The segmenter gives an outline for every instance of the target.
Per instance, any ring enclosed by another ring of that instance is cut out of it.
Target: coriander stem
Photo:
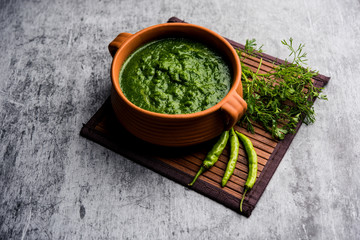
[[[242,76],[243,76],[246,82],[248,82],[249,81],[245,74],[243,73],[245,72],[242,72]]]
[[[262,58],[260,58],[260,60],[258,68],[256,72],[257,75],[259,71],[262,64]]]

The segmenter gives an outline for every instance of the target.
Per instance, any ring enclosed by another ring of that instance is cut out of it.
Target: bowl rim
[[[124,41],[120,47],[116,52],[113,58],[111,66],[111,76],[112,84],[118,96],[134,109],[144,114],[159,118],[178,119],[189,119],[201,117],[207,115],[220,109],[222,105],[226,103],[233,94],[238,94],[242,97],[237,91],[239,84],[241,84],[241,67],[240,60],[236,52],[236,51],[226,39],[217,33],[207,28],[198,25],[187,23],[162,23],[145,28],[137,32]],[[121,70],[121,66],[119,69],[119,73],[115,72],[115,67],[123,49],[127,47],[132,40],[142,34],[149,31],[153,31],[154,29],[171,27],[178,27],[192,29],[200,29],[213,35],[229,49],[234,58],[233,59],[235,62],[236,69],[232,69],[234,73],[232,79],[233,83],[229,91],[222,100],[213,106],[204,110],[192,113],[182,114],[173,114],[153,112],[139,107],[126,98],[124,94],[121,89],[118,77],[114,77],[119,74]]]

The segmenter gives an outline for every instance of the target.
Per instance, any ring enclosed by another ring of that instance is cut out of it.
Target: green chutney
[[[232,80],[232,74],[229,66],[220,54],[201,43],[193,40],[182,38],[167,38],[150,42],[139,48],[127,58],[121,69],[119,77],[120,86],[127,99],[140,108],[159,113],[174,114],[187,114],[202,111],[215,105],[224,98],[231,88]]]

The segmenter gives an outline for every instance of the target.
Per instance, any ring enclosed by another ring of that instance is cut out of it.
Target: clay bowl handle
[[[124,33],[120,33],[109,45],[108,47],[110,54],[111,54],[113,58],[115,54],[119,48],[120,48],[124,41],[125,41],[134,34],[126,33],[125,31]]]
[[[239,120],[245,113],[247,109],[247,104],[241,96],[235,91],[228,97],[228,98],[226,102],[221,106],[221,110],[225,112],[226,113],[228,117],[228,121],[227,121],[225,126],[225,130],[228,130],[232,128]]]

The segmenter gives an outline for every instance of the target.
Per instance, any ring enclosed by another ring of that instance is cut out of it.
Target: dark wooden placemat
[[[111,106],[110,97],[106,101],[90,120],[82,127],[80,134],[85,137],[94,141],[170,179],[185,186],[190,182],[198,170],[206,154],[215,142],[215,139],[199,145],[183,148],[173,148],[156,146],[145,142],[133,136],[124,129],[117,121]],[[253,188],[246,196],[243,205],[243,212],[240,212],[239,206],[248,172],[247,161],[243,146],[240,147],[239,156],[235,171],[228,183],[226,187],[222,188],[220,184],[228,159],[228,145],[216,164],[208,171],[201,176],[191,189],[196,191],[247,217],[250,216],[267,185],[288,148],[296,133],[287,135],[284,140],[280,141],[274,139],[259,125],[255,123],[255,133],[251,134],[239,126],[235,126],[236,130],[243,133],[251,139],[258,155],[258,178]],[[260,56],[247,58],[244,63],[252,68],[256,71],[261,57],[263,59],[260,71],[265,73],[273,69],[274,64],[284,63],[284,61],[263,53]],[[321,87],[325,86],[330,78],[319,74],[313,79],[316,86]],[[244,49],[244,46],[231,40],[227,39],[234,48]],[[184,22],[175,17],[171,17],[168,22]],[[302,123],[300,121],[297,126],[297,132]]]

